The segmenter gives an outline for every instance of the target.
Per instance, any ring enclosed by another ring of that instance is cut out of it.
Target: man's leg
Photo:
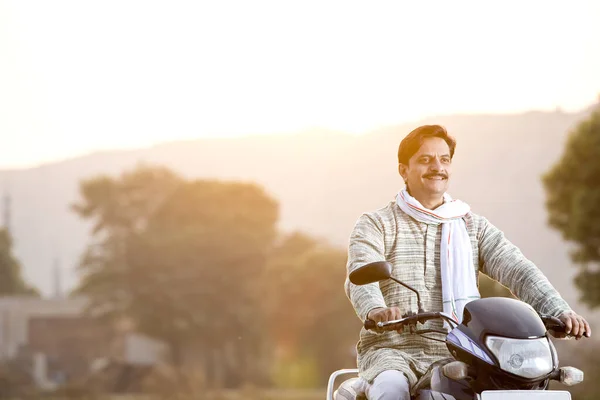
[[[410,389],[408,381],[404,373],[396,370],[386,370],[378,375],[367,389],[366,393],[368,400],[410,400]]]

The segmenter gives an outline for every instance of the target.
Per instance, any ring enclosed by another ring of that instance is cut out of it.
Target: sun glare
[[[3,142],[0,166],[25,166],[99,149],[137,147],[170,140],[263,133],[289,133],[316,126],[360,134],[376,128],[438,114],[488,112],[511,112],[532,109],[580,109],[595,101],[600,86],[599,25],[600,5],[591,1],[573,1],[567,5],[543,1],[487,3],[477,2],[380,2],[368,5],[356,2],[186,2],[106,1],[0,2],[0,51],[6,59],[0,66],[0,130]]]

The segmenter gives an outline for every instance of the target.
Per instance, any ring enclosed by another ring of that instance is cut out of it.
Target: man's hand
[[[377,322],[385,322],[393,320],[397,320],[401,318],[401,310],[397,307],[387,307],[383,308],[376,308],[369,311],[366,318]]]
[[[553,334],[554,336],[559,338],[563,338],[567,335],[574,336],[578,340],[584,335],[584,331],[586,337],[591,337],[591,329],[587,321],[581,316],[572,311],[566,311],[557,317],[566,325],[565,334]]]
[[[402,317],[400,309],[397,307],[389,307],[384,308],[375,308],[368,312],[367,318],[376,322],[384,322],[401,319]],[[403,327],[396,332],[403,333]]]

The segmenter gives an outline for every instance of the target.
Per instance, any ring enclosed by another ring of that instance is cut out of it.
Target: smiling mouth
[[[423,178],[430,180],[444,180],[448,178],[446,176],[438,175],[428,175],[430,176],[426,176]]]

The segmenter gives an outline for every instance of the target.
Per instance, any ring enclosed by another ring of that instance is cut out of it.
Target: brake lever
[[[408,317],[416,315],[417,314],[413,312],[409,312],[403,315],[401,319],[397,320],[393,320],[384,322],[376,322],[370,319],[365,321],[363,325],[365,329],[373,331],[377,333],[381,333],[387,331],[385,328],[387,326],[396,324]],[[409,325],[416,326],[416,324],[407,324]],[[405,326],[403,323],[401,326]],[[398,331],[398,329],[395,330]]]
[[[415,334],[417,327],[418,320],[413,321],[415,322],[410,322],[406,324],[402,324],[400,328],[400,329],[395,330],[400,333],[401,330],[404,331],[404,328],[408,325],[410,334]],[[413,317],[419,314],[415,312],[410,310],[403,315],[402,314],[402,319]]]

